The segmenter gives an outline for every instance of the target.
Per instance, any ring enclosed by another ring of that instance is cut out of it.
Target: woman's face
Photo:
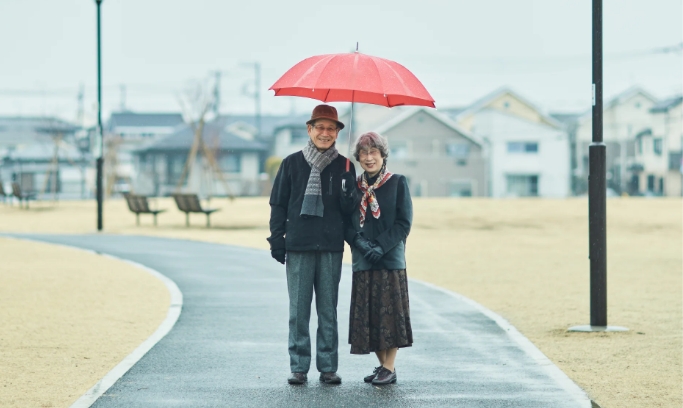
[[[366,149],[361,149],[359,152],[359,161],[362,167],[369,176],[375,176],[381,170],[384,160],[379,149],[373,147]]]

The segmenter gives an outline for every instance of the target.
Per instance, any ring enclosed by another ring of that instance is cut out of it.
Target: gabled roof
[[[518,93],[507,87],[502,87],[492,92],[477,100],[451,118],[457,121],[475,113],[486,107],[500,97],[506,94],[510,94],[514,98],[518,100],[539,114],[544,121],[548,124],[555,127],[563,127],[560,123],[546,113],[531,102]]]
[[[638,86],[633,86],[618,94],[608,100],[603,106],[603,110],[617,106],[626,102],[630,99],[640,94],[655,103],[657,100],[653,95],[646,91],[642,88]],[[583,113],[580,117],[579,120],[584,123],[588,120],[592,120],[592,107]]]
[[[261,139],[267,140],[271,139],[276,129],[280,127],[284,123],[292,122],[295,120],[304,120],[300,123],[305,126],[306,119],[302,116],[268,115],[261,115]],[[214,121],[224,126],[229,126],[235,123],[241,122],[250,126],[253,127],[255,133],[257,130],[257,123],[255,115],[222,115]]]
[[[217,148],[222,151],[228,150],[235,151],[263,151],[267,150],[266,144],[262,142],[244,138],[239,135],[229,131],[219,123],[212,122],[205,124],[202,137],[207,146],[213,148]],[[184,125],[166,137],[141,149],[137,150],[137,153],[156,151],[189,151],[194,140],[194,132],[191,126]]]
[[[479,141],[467,131],[459,126],[445,115],[440,113],[434,109],[423,107],[411,107],[406,109],[398,115],[393,117],[392,118],[376,128],[376,133],[384,133],[396,127],[419,112],[423,112],[431,116],[435,119],[469,140],[473,143],[481,146],[481,142]]]
[[[667,112],[671,109],[679,105],[683,102],[683,94],[678,96],[666,99],[655,104],[650,110],[650,112],[655,113],[660,113]]]
[[[620,93],[613,97],[605,104],[604,108],[614,107],[615,106],[624,103],[633,97],[640,94],[655,103],[658,100],[653,95],[646,91],[642,88],[638,86],[633,86]]]
[[[79,128],[75,125],[61,119],[49,117],[0,117],[0,146],[12,146],[22,144],[29,144],[50,141],[52,135],[62,134],[64,136],[75,133]]]
[[[115,112],[111,114],[107,127],[110,131],[118,127],[174,127],[184,123],[183,116],[179,113],[149,113],[127,112]]]

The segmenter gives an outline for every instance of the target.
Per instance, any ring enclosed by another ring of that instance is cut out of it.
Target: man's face
[[[308,134],[314,144],[318,150],[322,151],[329,150],[335,142],[338,136],[338,130],[336,122],[326,119],[317,119],[312,125],[308,125]]]

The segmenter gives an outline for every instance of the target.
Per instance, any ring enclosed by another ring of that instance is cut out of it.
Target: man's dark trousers
[[[340,281],[343,252],[325,252],[315,251],[299,252],[287,251],[286,268],[289,297],[289,349],[291,372],[307,373],[310,367],[311,359],[311,345],[309,327],[312,298],[315,290],[316,308],[318,319],[318,325],[316,341],[316,366],[319,372],[336,372],[338,367],[338,338],[337,315],[338,290]]]

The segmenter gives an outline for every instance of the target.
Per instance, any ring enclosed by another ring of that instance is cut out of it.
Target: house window
[[[655,176],[653,175],[648,175],[647,178],[647,191],[652,192],[656,191],[655,190]]]
[[[516,153],[527,154],[534,154],[538,153],[538,142],[507,142],[507,149],[508,153],[513,153],[518,154]]]
[[[510,107],[510,103],[506,101],[507,102],[504,102],[503,106],[505,107],[503,108],[507,108],[506,109]]]
[[[167,184],[177,184],[181,177],[184,169],[186,160],[186,156],[182,155],[167,155]],[[187,174],[183,183],[183,184],[187,184]]]
[[[472,197],[472,180],[456,180],[449,183],[449,197]]]
[[[408,146],[406,141],[394,141],[390,146],[390,154],[393,158],[398,159],[404,159],[408,157]]]
[[[538,196],[538,175],[507,175],[507,194],[512,196],[523,197],[531,197]]]
[[[291,131],[291,144],[300,144],[308,142],[309,136],[306,128],[292,128]]]
[[[662,155],[663,147],[663,139],[661,138],[656,138],[654,139],[653,140],[653,150],[656,155],[660,156]]]
[[[448,156],[453,157],[459,159],[466,159],[469,155],[470,149],[470,145],[466,143],[448,143],[446,146],[446,152]]]
[[[220,158],[219,163],[221,171],[227,173],[241,173],[241,154],[229,154],[227,155],[222,155]]]

